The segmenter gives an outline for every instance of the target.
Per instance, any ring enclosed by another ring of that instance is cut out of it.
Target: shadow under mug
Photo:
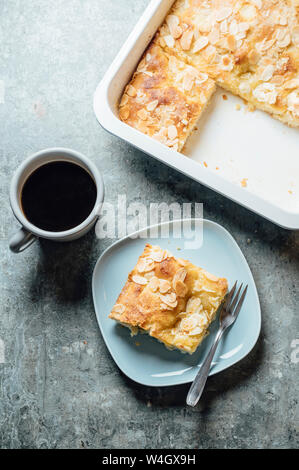
[[[10,249],[15,253],[19,253],[28,247],[39,237],[55,241],[69,241],[77,239],[83,236],[93,227],[99,216],[104,198],[104,185],[102,177],[95,164],[81,154],[73,150],[65,148],[51,148],[37,152],[23,161],[16,171],[12,179],[10,187],[10,202],[13,213],[22,226],[20,230],[10,238],[9,245]],[[74,163],[85,169],[92,177],[95,183],[97,191],[96,201],[93,209],[87,218],[79,225],[69,230],[58,232],[54,232],[43,230],[30,223],[23,213],[21,205],[21,195],[24,184],[28,177],[37,169],[43,165],[55,161],[64,161]]]

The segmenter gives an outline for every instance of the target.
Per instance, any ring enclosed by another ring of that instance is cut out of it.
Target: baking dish
[[[242,100],[219,88],[202,119],[198,123],[197,128],[189,138],[182,153],[176,152],[125,124],[119,120],[117,110],[120,97],[147,46],[173,3],[173,0],[152,0],[95,91],[94,100],[94,111],[99,122],[107,131],[123,139],[144,152],[167,164],[186,175],[283,227],[295,230],[299,229],[299,130],[290,128],[260,111],[249,112]]]

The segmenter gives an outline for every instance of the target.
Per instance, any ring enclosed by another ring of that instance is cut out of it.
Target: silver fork
[[[220,326],[218,330],[213,344],[193,382],[189,390],[186,400],[187,404],[194,407],[198,402],[201,396],[207,380],[213,358],[220,340],[225,330],[234,323],[239,313],[245,298],[248,286],[245,287],[240,297],[240,295],[243,285],[241,284],[236,294],[235,293],[237,285],[237,280],[228,294],[222,307],[220,314]]]

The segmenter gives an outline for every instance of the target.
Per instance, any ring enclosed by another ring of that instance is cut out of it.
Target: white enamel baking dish
[[[109,132],[123,139],[147,154],[152,156],[194,179],[281,226],[290,229],[299,229],[299,131],[288,127],[260,111],[249,112],[241,100],[220,89],[216,93],[208,110],[198,124],[197,129],[188,140],[183,153],[176,152],[125,124],[119,120],[117,110],[119,99],[145,49],[173,3],[173,0],[152,0],[98,86],[94,96],[94,110],[99,123]]]

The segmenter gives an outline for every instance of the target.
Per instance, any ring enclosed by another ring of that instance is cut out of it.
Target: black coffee
[[[33,224],[41,229],[54,232],[64,231],[73,228],[83,222],[91,212],[95,204],[97,193],[96,185],[93,179],[87,171],[78,165],[70,162],[62,161],[55,161],[44,165],[40,167],[31,174],[25,182],[21,196],[22,209],[27,219]]]

